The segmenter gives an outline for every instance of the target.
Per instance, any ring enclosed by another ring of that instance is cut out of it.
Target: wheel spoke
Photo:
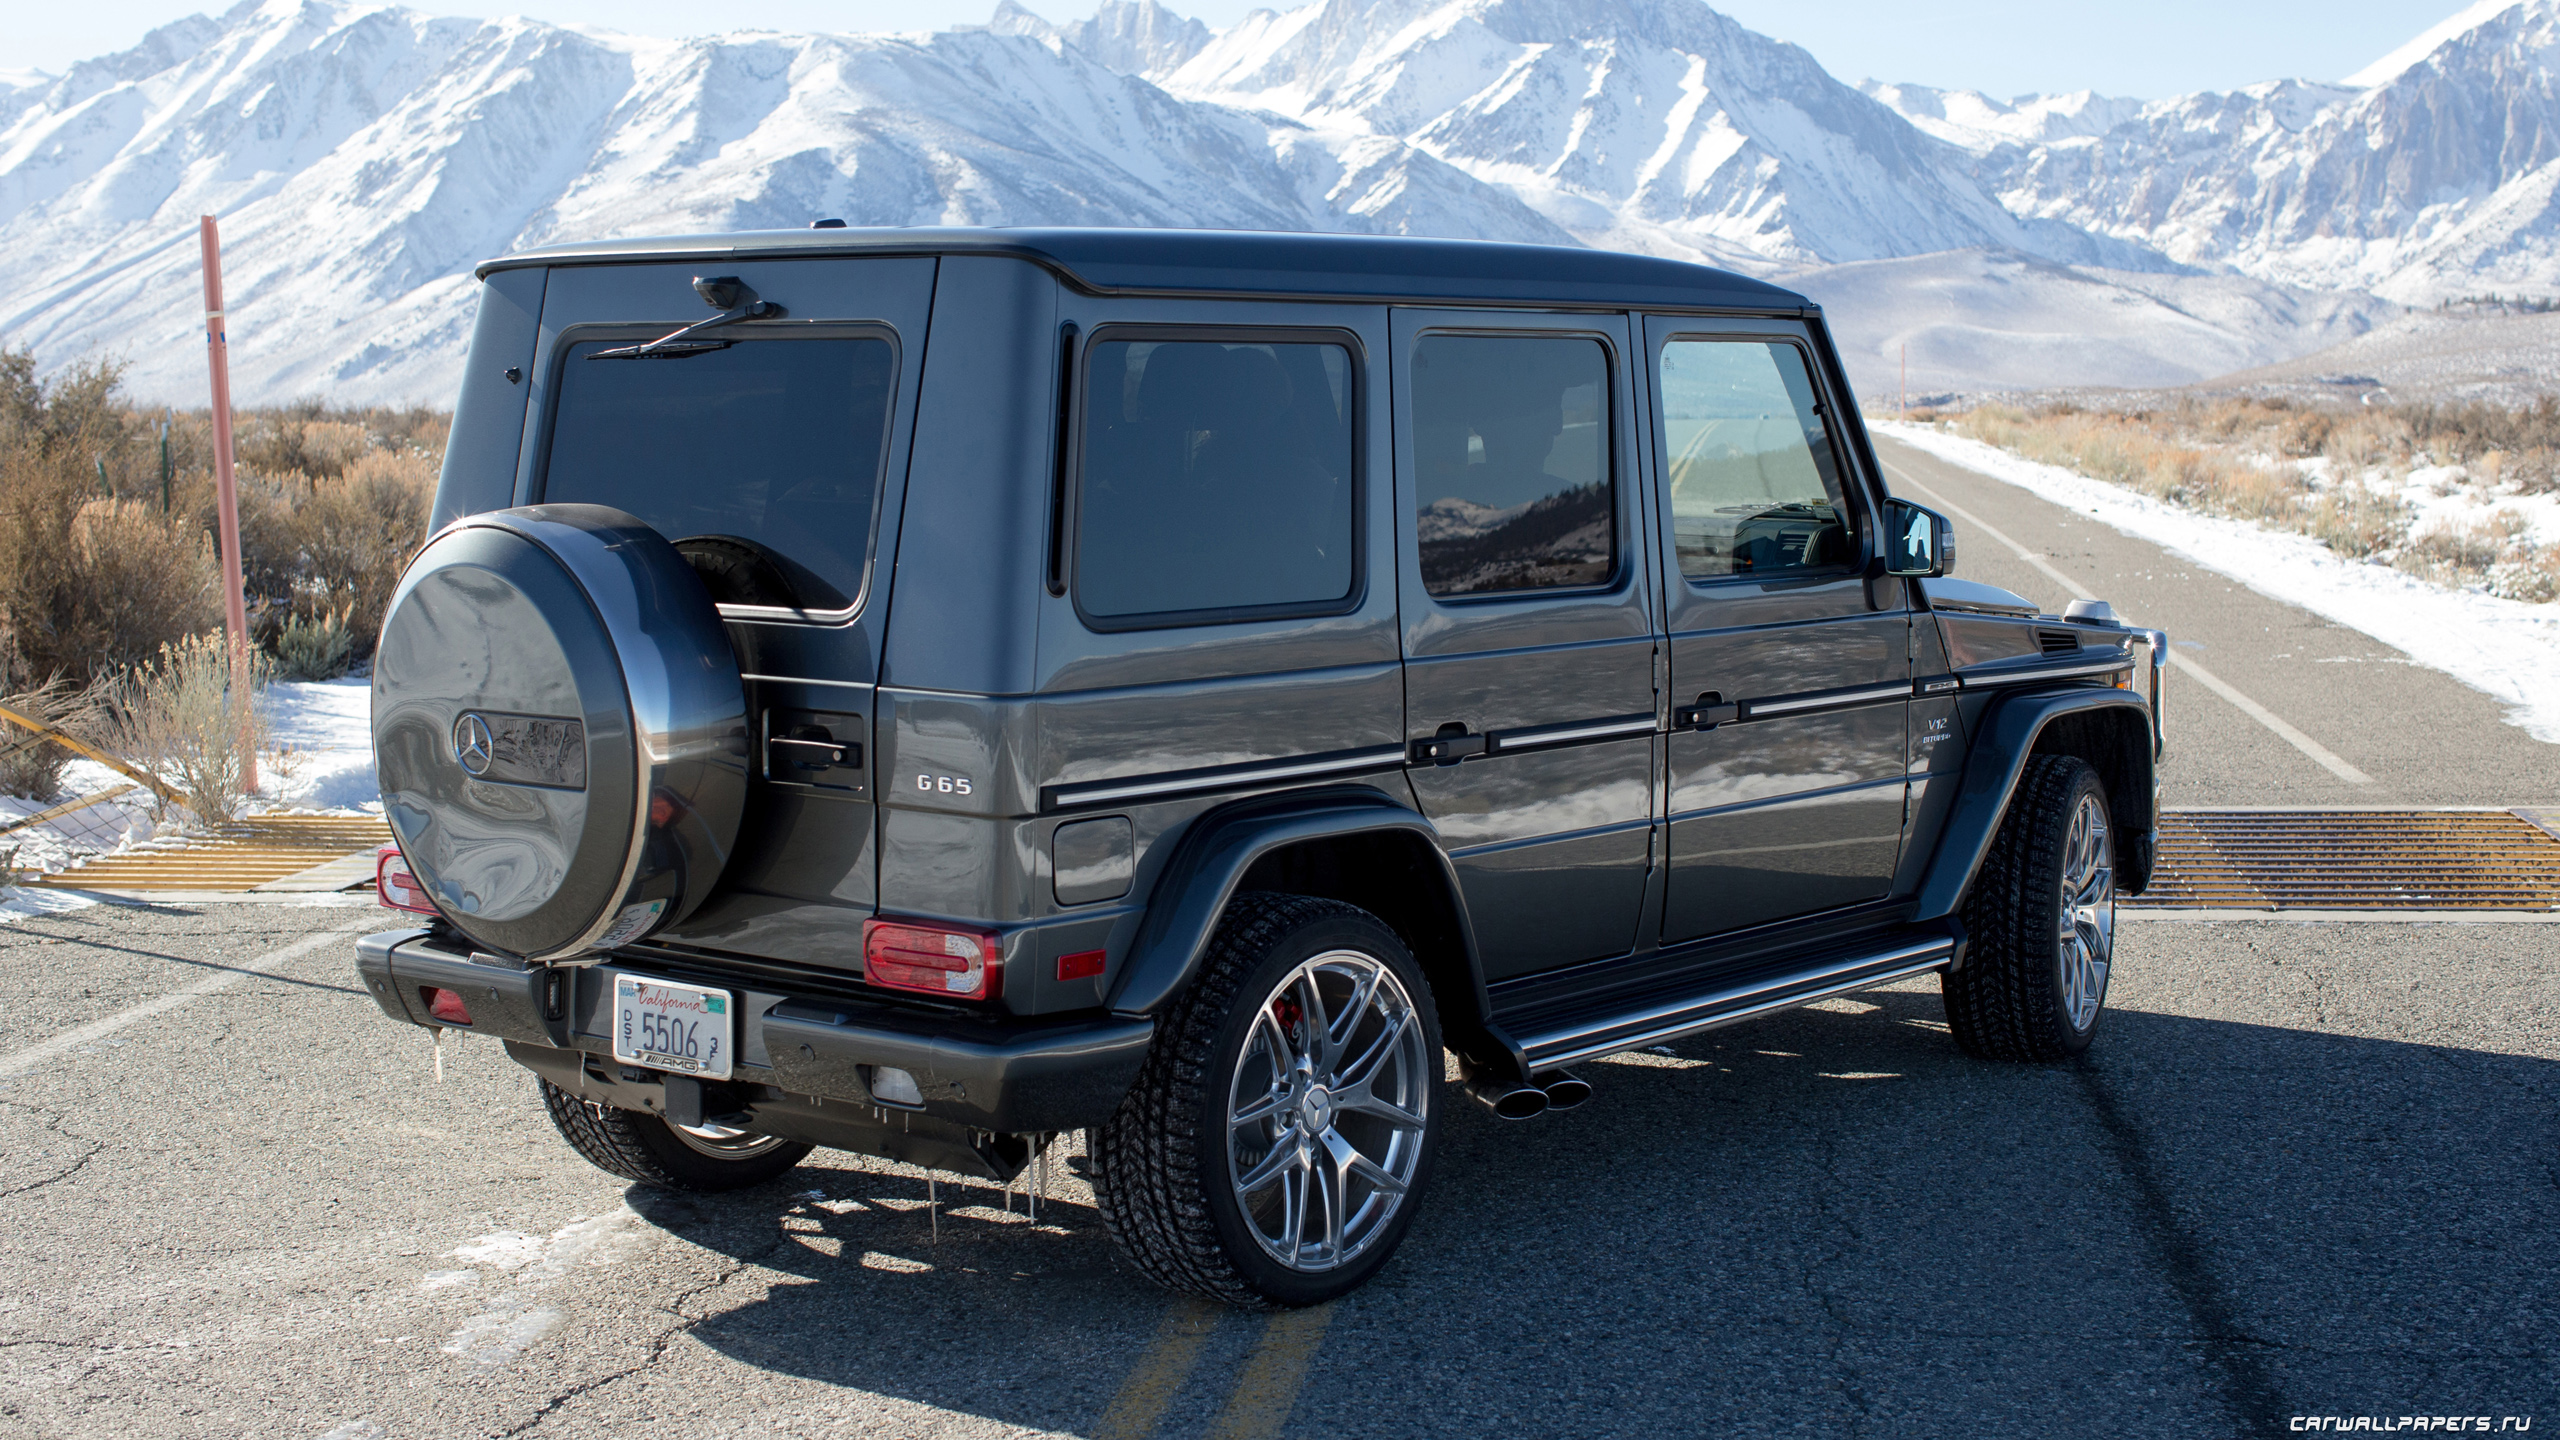
[[[1229,1122],[1231,1129],[1240,1128],[1263,1120],[1284,1107],[1286,1095],[1266,1092],[1263,1096],[1238,1109],[1231,1111]]]
[[[1343,1251],[1345,1211],[1342,1179],[1334,1166],[1315,1166],[1309,1171],[1313,1181],[1322,1192],[1325,1249],[1328,1259],[1339,1262]]]
[[[1325,1064],[1325,1051],[1330,1029],[1330,1015],[1323,1001],[1319,973],[1311,967],[1299,973],[1297,985],[1301,992],[1302,1026],[1308,1041],[1300,1053],[1314,1059],[1320,1068]]]
[[[1366,1087],[1404,1037],[1408,1028],[1414,1023],[1414,1017],[1408,1013],[1398,1017],[1388,1024],[1374,1043],[1351,1062],[1337,1069],[1334,1083],[1337,1088],[1353,1086]]]
[[[1354,1035],[1376,996],[1379,984],[1385,973],[1384,966],[1371,969],[1361,980],[1343,1011],[1338,1025],[1329,1026],[1324,1036],[1323,1053],[1319,1059],[1319,1066],[1330,1071]]]
[[[1328,1130],[1322,1138],[1332,1162],[1339,1186],[1346,1190],[1349,1178],[1356,1173],[1382,1193],[1390,1195],[1403,1195],[1407,1188],[1405,1184],[1353,1145],[1336,1131]]]
[[[1234,1183],[1238,1196],[1249,1195],[1269,1184],[1273,1178],[1283,1176],[1291,1169],[1302,1164],[1305,1156],[1303,1143],[1295,1137],[1285,1137],[1283,1141]]]

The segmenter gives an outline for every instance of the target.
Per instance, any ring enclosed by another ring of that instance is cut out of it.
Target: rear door
[[[1646,334],[1655,427],[1672,707],[1665,943],[1725,934],[1885,898],[1898,857],[1904,809],[1909,623],[1900,581],[1867,578],[1876,510],[1873,489],[1852,466],[1835,417],[1844,398],[1829,391],[1812,337],[1799,322],[1647,318]]]
[[[596,503],[631,511],[678,545],[718,600],[745,680],[752,730],[750,803],[719,894],[667,938],[740,953],[858,966],[862,917],[877,908],[870,722],[885,613],[875,539],[895,529],[937,270],[933,258],[726,260],[720,265],[789,318],[725,325],[671,350],[640,357],[635,348],[712,314],[692,286],[701,263],[559,267],[546,285],[516,503]]]
[[[1456,863],[1488,980],[1629,951],[1644,896],[1654,814],[1655,638],[1636,479],[1631,335],[1624,317],[1408,310],[1394,314],[1399,572],[1411,786]]]

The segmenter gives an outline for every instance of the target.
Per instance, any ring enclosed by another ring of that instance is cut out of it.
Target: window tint
[[[1675,341],[1664,347],[1661,365],[1663,431],[1668,457],[1667,477],[1677,555],[1684,576],[1697,579],[1846,566],[1856,555],[1834,458],[1801,350],[1792,344],[1757,341]]]
[[[1581,337],[1549,338],[1433,335],[1417,343],[1410,386],[1421,575],[1432,595],[1453,596],[1605,583],[1615,569],[1614,485],[1611,479],[1607,355],[1599,341]]]
[[[1086,615],[1107,618],[1333,604],[1353,592],[1352,436],[1349,352],[1338,344],[1159,341],[1102,341],[1090,347],[1075,556],[1077,600]]]
[[[592,358],[635,343],[627,339],[577,343],[563,362],[541,493],[545,503],[602,503],[630,512],[679,545],[720,601],[836,611],[860,591],[895,374],[895,349],[880,337],[841,337],[761,339],[685,351],[675,358]]]

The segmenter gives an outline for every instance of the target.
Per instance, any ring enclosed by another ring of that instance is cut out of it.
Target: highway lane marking
[[[1278,1434],[1294,1408],[1305,1379],[1330,1324],[1335,1306],[1327,1304],[1279,1313],[1271,1317],[1226,1406],[1207,1432],[1212,1440],[1266,1440]]]
[[[1134,1365],[1095,1428],[1095,1440],[1143,1440],[1150,1436],[1189,1378],[1210,1335],[1225,1312],[1224,1308],[1204,1301],[1188,1298],[1177,1301],[1165,1316],[1152,1343]]]
[[[370,909],[353,920],[249,960],[238,967],[207,976],[188,985],[0,1057],[0,1078],[21,1074],[138,1023],[230,987],[252,976],[265,975],[374,923],[379,919]]]
[[[2173,647],[2168,662],[2343,781],[2352,784],[2371,784],[2373,778]],[[1928,496],[1947,512],[2000,544],[2063,588],[2066,594],[2078,599],[2098,598],[2040,556],[1994,526],[1958,506],[1899,467],[1887,465],[1886,470],[1896,481]]]

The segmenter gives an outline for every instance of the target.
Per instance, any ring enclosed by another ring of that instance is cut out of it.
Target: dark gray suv
[[[1445,241],[1238,232],[820,229],[555,247],[489,263],[431,538],[394,598],[374,672],[374,743],[397,852],[384,856],[383,898],[432,918],[362,942],[363,980],[394,1019],[500,1036],[573,1146],[605,1170],[651,1185],[723,1190],[769,1180],[821,1145],[1009,1180],[1066,1133],[1084,1129],[1100,1213],[1136,1268],[1165,1285],[1239,1303],[1313,1304],[1356,1287],[1392,1254],[1429,1179],[1453,1055],[1467,1095],[1514,1120],[1586,1098],[1575,1063],[1935,970],[1956,1041],[1982,1057],[2052,1061],[2090,1043],[2107,989],[2115,896],[2141,890],[2152,867],[2161,639],[2089,604],[2050,618],[2006,592],[1949,578],[1950,526],[1887,493],[1817,307],[1789,292],[1709,268],[1626,254]]]

